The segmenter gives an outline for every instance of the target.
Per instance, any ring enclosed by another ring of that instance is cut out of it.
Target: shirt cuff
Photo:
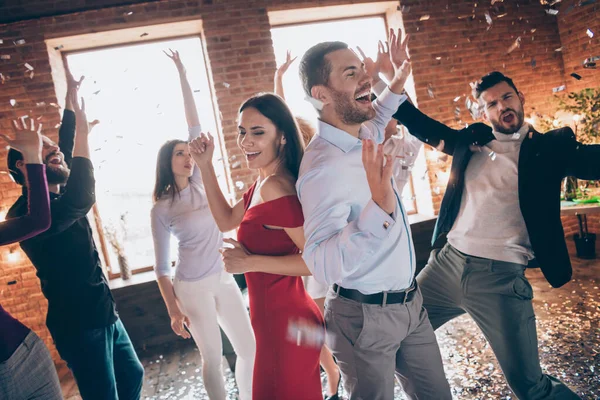
[[[378,238],[382,239],[388,236],[395,223],[395,217],[397,214],[397,205],[392,217],[384,211],[371,199],[362,211],[357,220],[358,231],[371,233]]]
[[[387,88],[387,84],[382,80],[381,79],[373,85],[371,89],[374,94],[378,97],[380,96],[383,91]]]
[[[385,107],[393,110],[397,110],[401,104],[403,104],[408,98],[406,94],[396,94],[391,91],[387,85],[386,86],[378,97],[377,99],[380,104]]]
[[[201,132],[201,126],[199,125],[191,127],[188,130],[188,138],[190,141],[194,139],[199,137]]]

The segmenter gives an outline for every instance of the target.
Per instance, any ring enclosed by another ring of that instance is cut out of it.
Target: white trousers
[[[227,400],[222,371],[222,344],[219,324],[228,337],[234,349],[237,356],[235,375],[240,395],[239,400],[250,400],[252,392],[252,379],[256,347],[254,334],[241,292],[232,275],[224,271],[197,281],[183,281],[175,278],[174,289],[182,311],[190,320],[190,331],[202,357],[202,377],[210,400]]]

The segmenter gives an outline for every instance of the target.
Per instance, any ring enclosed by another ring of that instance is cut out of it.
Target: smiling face
[[[375,111],[372,106],[370,95],[371,89],[371,79],[367,74],[364,68],[364,65],[355,53],[349,49],[340,49],[332,52],[326,55],[326,60],[330,65],[330,73],[327,85],[324,86],[325,94],[327,98],[327,103],[334,107],[335,112],[342,122],[349,125],[356,124],[360,124],[371,119],[375,116]]]
[[[65,184],[70,176],[70,171],[64,159],[64,155],[60,150],[58,145],[46,136],[42,136],[42,159],[46,167],[46,173],[48,184]]]
[[[256,108],[248,107],[243,110],[239,115],[239,122],[237,144],[244,154],[250,169],[263,169],[278,164],[282,145],[284,141],[283,135],[279,133],[276,127],[271,120],[259,112]]]
[[[179,143],[174,146],[172,154],[171,167],[173,174],[175,178],[179,177],[183,177],[187,178],[191,177],[193,172],[194,162],[189,151],[187,143]]]
[[[495,131],[506,134],[512,134],[518,131],[522,126],[524,122],[524,97],[521,93],[517,93],[507,82],[503,81],[482,92],[479,101],[483,105],[485,114],[485,119],[489,121],[493,127]]]

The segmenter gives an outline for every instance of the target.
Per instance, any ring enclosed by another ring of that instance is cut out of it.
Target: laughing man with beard
[[[36,268],[43,294],[48,299],[48,312],[46,322],[60,356],[65,360],[73,373],[83,399],[140,399],[144,372],[125,329],[117,314],[115,304],[102,269],[90,226],[86,216],[95,202],[95,183],[92,164],[90,160],[88,138],[90,127],[86,118],[84,105],[78,106],[77,91],[81,81],[77,82],[68,74],[68,93],[58,144],[43,136],[42,159],[45,165],[50,197],[51,215],[51,226],[47,231],[33,238],[20,242],[21,247]],[[21,153],[11,148],[8,157],[8,167],[13,178],[20,185],[25,185],[27,172]],[[23,187],[22,195],[10,209],[7,218],[16,218],[27,213],[27,188]]]
[[[297,190],[305,218],[304,226],[306,241],[303,257],[316,280],[331,287],[327,294],[324,313],[327,327],[327,344],[337,359],[350,400],[388,400],[394,397],[394,377],[396,373],[410,399],[450,400],[451,395],[434,332],[423,307],[421,293],[415,282],[415,256],[408,220],[400,198],[400,191],[392,178],[392,159],[387,155],[384,168],[383,142],[385,128],[404,97],[403,86],[410,72],[405,40],[400,42],[401,32],[390,34],[390,56],[395,72],[394,77],[376,100],[371,102],[371,79],[361,61],[344,42],[326,42],[315,45],[305,53],[300,65],[300,73],[305,92],[320,109],[317,133],[305,150],[297,183]]]
[[[481,329],[495,354],[510,387],[520,400],[556,399],[580,399],[568,387],[553,377],[542,373],[539,360],[535,317],[532,305],[533,291],[524,273],[526,268],[539,265],[548,282],[557,288],[571,280],[572,270],[560,217],[560,199],[561,181],[567,176],[589,179],[600,179],[600,146],[579,144],[571,128],[561,128],[540,134],[524,121],[524,96],[510,79],[499,72],[492,72],[482,78],[475,87],[474,94],[484,112],[483,119],[492,125],[477,123],[461,130],[454,130],[428,117],[407,102],[401,104],[395,116],[418,138],[453,156],[450,179],[441,206],[433,238],[434,244],[447,233],[447,242],[443,248],[432,251],[428,264],[417,278],[434,330],[457,316],[468,313]]]

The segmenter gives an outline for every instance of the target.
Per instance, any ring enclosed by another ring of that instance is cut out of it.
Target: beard
[[[361,124],[375,117],[376,112],[372,107],[367,110],[363,110],[357,107],[354,98],[345,93],[337,91],[331,88],[329,88],[334,100],[334,108],[336,113],[344,124],[352,125],[353,124]]]
[[[60,165],[50,164],[48,160],[57,153],[50,153],[43,162],[46,166],[46,176],[48,184],[56,184],[65,185],[70,175],[70,170],[66,164],[63,159]]]
[[[495,131],[505,134],[513,134],[519,130],[523,126],[524,120],[524,111],[522,105],[518,110],[510,109],[505,110],[504,112],[500,117],[500,119],[494,120],[489,119],[491,123]],[[516,116],[516,125],[507,128],[502,125],[501,119],[503,114],[511,110]]]

